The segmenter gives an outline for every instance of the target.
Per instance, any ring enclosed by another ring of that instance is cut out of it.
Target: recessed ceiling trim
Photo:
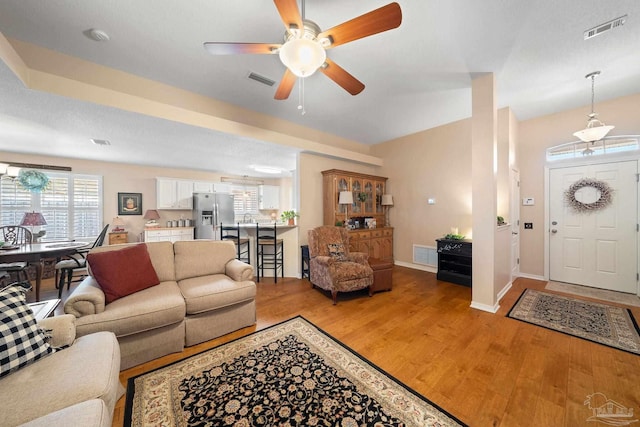
[[[619,17],[612,20],[604,23],[585,31],[584,34],[584,40],[586,40],[595,37],[611,30],[622,26],[626,21],[628,14],[623,16]]]

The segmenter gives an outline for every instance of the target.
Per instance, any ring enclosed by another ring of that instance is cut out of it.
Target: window
[[[625,152],[636,151],[639,149],[638,136],[613,136],[591,143],[577,142],[567,143],[548,148],[546,151],[546,159],[548,161],[583,158],[608,154],[613,154]]]
[[[0,181],[0,219],[1,225],[16,225],[20,223],[25,212],[32,211],[41,212],[48,224],[42,227],[46,232],[46,239],[75,239],[94,238],[99,234],[102,228],[102,176],[76,175],[68,173],[47,172],[50,182],[48,186],[42,193],[30,192],[19,186],[15,180],[5,178]]]
[[[234,211],[236,215],[252,214],[253,215],[258,214],[258,187],[249,185],[245,186],[237,186],[235,185],[231,187],[231,193],[234,197]]]

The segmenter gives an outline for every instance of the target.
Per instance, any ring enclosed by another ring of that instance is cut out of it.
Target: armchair
[[[373,271],[367,263],[368,254],[360,252],[349,252],[349,237],[347,231],[343,228],[331,226],[322,226],[308,231],[310,281],[312,285],[331,292],[334,306],[337,302],[337,292],[346,292],[369,288],[369,296],[373,295],[370,287],[373,283]]]

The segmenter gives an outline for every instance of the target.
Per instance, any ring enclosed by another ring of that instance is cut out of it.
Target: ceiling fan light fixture
[[[326,52],[319,42],[305,38],[292,38],[285,43],[279,50],[280,61],[295,75],[299,77],[307,77],[313,74],[319,67],[323,65],[326,59]]]
[[[586,128],[572,134],[584,142],[594,142],[602,139],[615,127],[610,125],[606,125],[596,117],[598,114],[594,112],[594,104],[595,92],[594,88],[595,77],[599,75],[601,71],[595,71],[586,75],[585,78],[590,79],[592,88],[591,93],[591,113],[587,116],[589,117]]]

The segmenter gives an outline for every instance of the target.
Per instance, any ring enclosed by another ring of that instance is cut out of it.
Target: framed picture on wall
[[[118,215],[142,215],[142,193],[122,193],[118,192]]]

